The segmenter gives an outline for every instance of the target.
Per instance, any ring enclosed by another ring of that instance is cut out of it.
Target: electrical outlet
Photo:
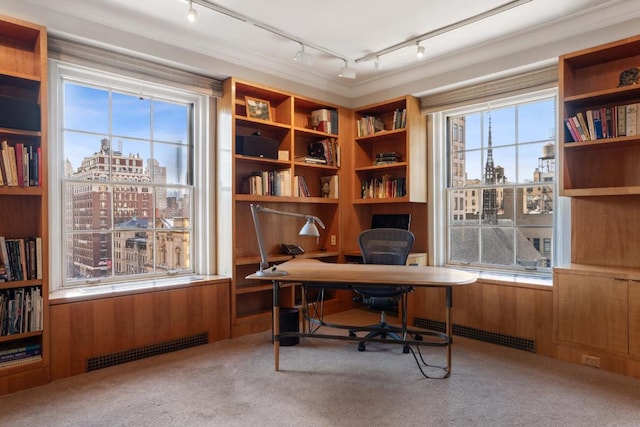
[[[588,366],[596,368],[600,368],[600,358],[598,357],[591,356],[584,354],[582,354],[581,361],[582,364]]]
[[[330,244],[333,246],[335,246],[337,243],[336,235],[331,235],[330,240]]]

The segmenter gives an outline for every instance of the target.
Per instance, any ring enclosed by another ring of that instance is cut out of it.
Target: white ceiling
[[[194,23],[187,22],[188,0],[3,0],[0,4],[0,13],[45,25],[52,34],[68,37],[163,61],[205,74],[223,78],[231,75],[281,86],[285,82],[294,89],[307,88],[312,95],[319,92],[345,102],[358,102],[372,96],[395,96],[408,93],[421,94],[472,80],[478,76],[487,76],[552,62],[562,53],[632,35],[640,29],[640,0],[534,0],[504,12],[420,42],[426,49],[425,57],[418,62],[414,45],[380,57],[382,66],[378,71],[371,60],[354,64],[358,75],[354,81],[336,76],[344,61],[309,48],[305,50],[314,56],[313,66],[305,66],[292,60],[299,47],[297,43],[248,23],[202,7],[197,0],[194,6],[199,15]],[[507,3],[509,0],[458,0],[436,1],[414,0],[378,1],[368,0],[324,0],[311,2],[296,0],[214,0],[216,4],[282,31],[303,42],[321,46],[352,61],[388,47],[455,23]]]

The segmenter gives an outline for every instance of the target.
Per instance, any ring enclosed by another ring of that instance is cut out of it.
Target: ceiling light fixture
[[[304,44],[300,44],[301,47],[299,51],[295,54],[294,59],[294,61],[298,62],[305,65],[312,65],[313,63],[313,57],[310,53],[306,52],[305,51],[305,46]]]
[[[205,8],[211,10],[246,23],[250,24],[268,32],[318,51],[335,58],[345,61],[348,60],[346,56],[319,45],[308,42],[277,28],[222,6],[210,0],[189,0],[189,4],[193,3]],[[184,2],[187,0],[178,0]]]
[[[509,10],[530,2],[533,0],[511,0],[505,4],[454,23],[426,33],[405,41],[396,44],[375,52],[372,52],[355,60],[355,63],[370,61],[374,61],[381,56],[419,43],[425,40],[438,36],[479,21]],[[418,56],[421,50],[424,55],[424,49],[418,46]]]
[[[193,5],[192,0],[190,0],[189,3],[189,12],[188,10],[187,18],[189,22],[193,22],[195,21],[197,16],[197,12],[193,7]]]
[[[418,59],[422,59],[424,56],[425,51],[425,47],[420,45],[418,41],[417,44],[417,57]]]
[[[344,63],[344,66],[340,68],[338,75],[339,77],[351,79],[355,79],[356,77],[356,72],[355,68],[353,68],[349,67],[347,60],[343,59]]]

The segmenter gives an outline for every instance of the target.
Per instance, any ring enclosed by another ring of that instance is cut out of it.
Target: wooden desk
[[[246,279],[271,280],[273,284],[273,325],[275,370],[279,371],[280,329],[279,288],[281,283],[290,282],[338,284],[342,286],[357,285],[364,285],[371,286],[392,284],[402,286],[425,287],[440,287],[446,289],[446,325],[445,332],[446,340],[439,344],[447,347],[447,365],[445,369],[445,377],[449,376],[451,368],[451,347],[452,325],[450,311],[452,304],[452,287],[470,284],[476,282],[476,275],[470,273],[452,269],[437,267],[403,266],[393,265],[358,264],[348,264],[326,263],[313,259],[293,259],[277,266],[278,270],[287,271],[287,275],[271,277],[258,276],[254,274],[249,275]],[[322,335],[321,338],[343,339],[348,337]],[[398,341],[399,344],[422,344],[414,341]],[[306,333],[292,333],[298,336],[314,336]],[[355,341],[362,340],[362,338],[351,338]]]

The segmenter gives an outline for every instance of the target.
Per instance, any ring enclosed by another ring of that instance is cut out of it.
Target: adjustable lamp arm
[[[267,252],[265,246],[261,227],[258,213],[266,213],[297,217],[306,219],[306,223],[300,231],[299,235],[319,237],[319,231],[315,225],[315,221],[325,230],[325,225],[317,216],[302,214],[280,211],[254,204],[251,204],[250,206],[258,243],[261,260],[260,265],[260,269],[255,274],[259,276],[272,276],[287,275],[286,271],[276,269],[276,267],[269,268],[267,257]]]

